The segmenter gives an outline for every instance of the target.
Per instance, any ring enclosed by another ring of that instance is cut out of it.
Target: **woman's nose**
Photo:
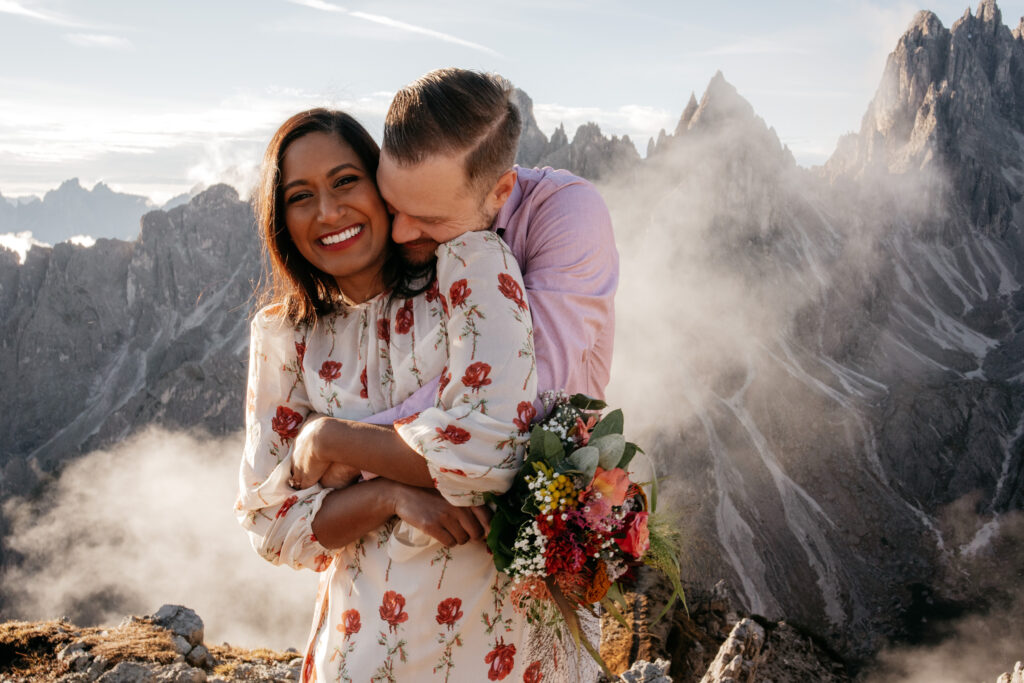
[[[323,222],[328,222],[337,218],[344,210],[343,204],[327,193],[321,196],[318,206],[319,212],[318,218]]]

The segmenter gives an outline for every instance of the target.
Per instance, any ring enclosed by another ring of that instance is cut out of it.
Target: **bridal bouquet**
[[[678,544],[670,526],[653,515],[657,497],[657,482],[652,473],[648,481],[633,481],[628,467],[640,448],[623,438],[623,413],[618,409],[600,417],[606,403],[579,394],[569,397],[562,393],[543,396],[549,414],[531,430],[526,457],[509,492],[489,498],[496,508],[487,540],[497,568],[513,578],[512,603],[533,625],[558,626],[564,623],[577,643],[581,644],[608,671],[593,645],[580,636],[578,610],[594,611],[597,603],[626,625],[616,604],[625,605],[622,590],[635,579],[635,568],[646,563],[667,574],[676,592],[662,616],[677,597],[683,598],[677,561]],[[642,486],[650,486],[650,501]]]

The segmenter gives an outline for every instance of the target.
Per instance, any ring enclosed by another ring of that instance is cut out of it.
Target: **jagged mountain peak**
[[[939,35],[946,31],[946,29],[940,18],[933,12],[929,10],[922,10],[917,12],[906,31],[904,36],[920,36]]]
[[[675,130],[675,135],[681,135],[688,127],[690,122],[697,111],[699,106],[695,93],[691,92],[688,102],[682,114]]]
[[[741,96],[735,87],[727,81],[721,71],[717,71],[709,83],[696,111],[691,116],[686,130],[693,130],[699,128],[717,127],[723,125],[727,122],[734,123],[741,121],[751,121],[757,118],[753,108],[747,100]]]
[[[1024,42],[1004,24],[996,1],[983,0],[973,15],[969,9],[947,30],[932,12],[919,12],[889,56],[880,85],[862,121],[860,133],[854,138],[844,138],[824,169],[829,176],[861,177],[882,171],[897,175],[926,169],[944,176],[953,192],[945,193],[952,215],[969,216],[972,224],[1001,233],[1009,226],[1014,206],[1024,189],[1011,179],[1022,169],[1020,135],[1024,134]]]

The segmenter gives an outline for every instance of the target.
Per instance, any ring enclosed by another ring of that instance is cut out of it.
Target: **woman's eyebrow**
[[[357,170],[361,170],[359,167],[352,163],[346,162],[335,167],[329,170],[326,175],[328,176],[332,176],[347,168],[351,168]],[[309,183],[304,179],[297,179],[282,186],[281,190],[284,191],[294,186]]]

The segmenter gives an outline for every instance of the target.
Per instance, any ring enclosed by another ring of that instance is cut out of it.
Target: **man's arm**
[[[530,215],[525,252],[521,263],[534,323],[538,374],[538,391],[563,389],[570,393],[580,392],[602,398],[609,379],[614,331],[614,296],[618,282],[618,257],[609,213],[601,196],[591,184],[581,181],[560,187],[533,207]]]

